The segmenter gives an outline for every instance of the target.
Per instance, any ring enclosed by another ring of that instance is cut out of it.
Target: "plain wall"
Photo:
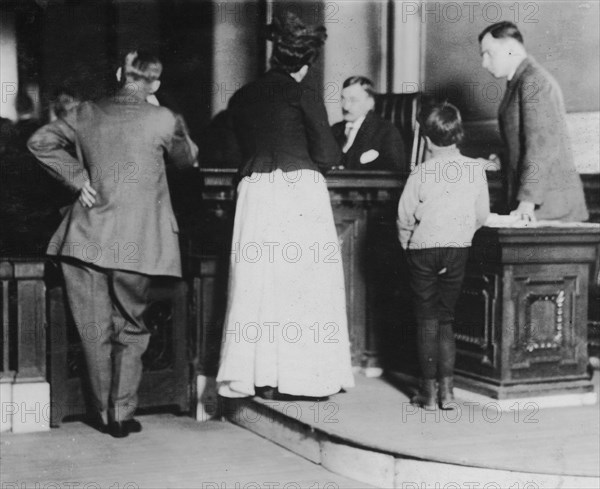
[[[375,89],[383,92],[387,91],[386,68],[387,28],[388,5],[387,1],[350,0],[338,2],[323,2],[324,15],[324,24],[328,32],[328,38],[323,50],[324,68],[324,99],[330,122],[336,122],[342,119],[340,100],[343,81],[353,75],[365,75],[373,81]]]
[[[18,85],[17,58],[17,45],[14,13],[0,9],[0,94],[0,117],[8,118],[15,121],[17,116],[15,105]]]

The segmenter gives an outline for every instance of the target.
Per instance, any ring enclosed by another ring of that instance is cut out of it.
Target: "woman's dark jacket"
[[[338,164],[341,157],[341,152],[330,128],[324,104],[317,91],[302,82],[298,83],[289,74],[272,69],[259,79],[243,87],[235,93],[230,102],[229,109],[234,130],[241,149],[243,160],[240,170],[240,177],[250,176],[253,172],[267,173],[280,169],[285,172],[307,169],[325,171]]]

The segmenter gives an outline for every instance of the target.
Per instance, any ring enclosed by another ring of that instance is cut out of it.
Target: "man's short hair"
[[[123,60],[122,70],[124,81],[128,76],[136,80],[143,80],[150,83],[159,79],[162,72],[162,64],[159,58],[149,51],[144,50],[128,51]]]
[[[453,144],[458,144],[462,141],[464,134],[460,112],[455,106],[447,102],[445,102],[431,107],[426,116],[423,123],[423,129],[424,133],[435,145],[440,147],[449,146]]]
[[[518,28],[514,23],[507,21],[502,21],[491,25],[487,27],[479,34],[478,39],[480,44],[483,38],[487,33],[491,34],[493,38],[498,39],[502,39],[511,38],[517,40],[519,43],[524,44],[523,38]]]
[[[365,90],[369,96],[373,98],[376,92],[373,87],[373,84],[371,80],[363,76],[353,76],[346,79],[343,84],[343,89],[353,85],[357,84],[361,86]]]

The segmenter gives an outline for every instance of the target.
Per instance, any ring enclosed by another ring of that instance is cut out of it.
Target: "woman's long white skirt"
[[[278,171],[266,174],[255,174],[242,180],[239,185],[230,263],[228,302],[218,376],[219,394],[228,397],[254,396],[254,386],[276,386],[281,393],[302,396],[327,396],[354,385],[350,356],[343,270],[340,248],[325,180],[320,173],[310,170],[286,173]]]

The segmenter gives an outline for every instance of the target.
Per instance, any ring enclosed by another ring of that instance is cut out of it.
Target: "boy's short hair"
[[[464,134],[460,112],[454,105],[445,102],[431,107],[423,121],[423,130],[426,136],[437,146],[449,146],[453,144],[458,144],[462,141]]]

